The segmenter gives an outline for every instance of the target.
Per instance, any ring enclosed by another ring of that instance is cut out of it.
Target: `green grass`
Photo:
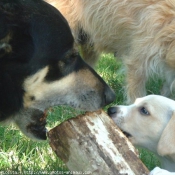
[[[56,171],[62,171],[66,170],[64,163],[60,160],[58,158],[52,151],[51,147],[49,146],[48,141],[38,142],[30,140],[23,135],[19,130],[12,126],[6,127],[0,126],[0,175],[2,171],[7,172],[10,174],[27,174],[26,172],[32,173],[32,171],[36,173],[41,174],[41,173],[37,171],[45,171],[49,172]],[[99,62],[96,68],[97,71],[103,78],[115,91],[117,96],[116,101],[112,104],[110,106],[116,104],[123,104],[124,102],[123,93],[124,95],[124,74],[122,68],[122,63],[119,61],[116,62],[115,58],[111,55],[102,54]],[[48,129],[52,128],[70,117],[75,116],[82,112],[68,107],[59,107],[61,106],[50,109],[48,113],[48,123],[47,125]],[[145,150],[140,149],[140,156],[142,160],[145,164],[151,171],[155,166],[160,165],[155,155]],[[159,80],[155,81],[150,81],[147,86],[148,90],[148,93],[154,93],[158,95],[161,84]],[[106,110],[109,106],[104,108]]]

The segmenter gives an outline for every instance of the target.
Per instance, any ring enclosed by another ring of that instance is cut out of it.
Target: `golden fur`
[[[96,62],[98,54],[102,52],[102,51],[107,52],[117,53],[117,57],[122,58],[126,67],[127,74],[126,83],[127,83],[126,88],[127,98],[129,103],[134,101],[138,97],[146,95],[146,90],[145,85],[148,78],[154,74],[159,75],[162,79],[166,80],[161,92],[164,95],[168,96],[174,91],[175,65],[175,0],[136,0],[134,1],[126,0],[54,0],[45,0],[58,8],[68,21],[77,43],[81,45],[84,59],[90,64],[92,65]],[[87,35],[86,43],[81,44],[80,38],[80,29]]]

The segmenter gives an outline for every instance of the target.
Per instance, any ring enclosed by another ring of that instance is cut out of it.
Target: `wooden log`
[[[148,169],[144,165],[138,157],[137,152],[133,146],[108,115],[103,111],[102,110],[95,112],[88,112],[84,115],[81,115],[66,121],[49,131],[48,136],[50,141],[50,145],[59,158],[65,163],[69,170],[73,171],[78,174],[107,175],[148,175],[149,173]]]

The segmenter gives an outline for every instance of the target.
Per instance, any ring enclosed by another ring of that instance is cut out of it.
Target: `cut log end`
[[[148,175],[149,173],[148,169],[144,165],[138,157],[136,150],[130,142],[115,124],[112,120],[104,111],[101,110],[96,112],[88,112],[84,115],[80,115],[75,118],[70,119],[66,121],[49,131],[48,136],[50,141],[50,145],[59,158],[65,163],[69,170],[73,171],[90,172],[89,174],[98,175],[109,175]]]

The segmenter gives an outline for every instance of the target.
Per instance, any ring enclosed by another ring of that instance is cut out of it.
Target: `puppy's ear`
[[[171,118],[169,122],[165,128],[162,134],[158,144],[157,151],[160,156],[168,156],[172,157],[174,160],[175,158],[175,157],[173,158],[172,156],[173,154],[175,155],[175,112],[174,110]]]

